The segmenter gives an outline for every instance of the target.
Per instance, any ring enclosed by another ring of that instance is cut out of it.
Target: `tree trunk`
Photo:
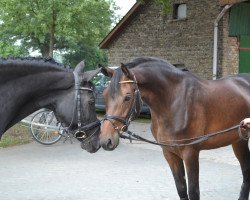
[[[45,58],[50,57],[50,53],[49,48],[46,44],[46,46],[44,45],[41,49],[42,58],[43,57]]]
[[[54,44],[55,38],[55,34],[56,22],[55,24],[56,20],[56,13],[54,9],[54,5],[53,4],[52,11],[52,20],[50,29],[50,33],[49,48],[49,57],[53,58]]]

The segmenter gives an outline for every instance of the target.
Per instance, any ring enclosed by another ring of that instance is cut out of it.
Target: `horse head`
[[[107,76],[112,77],[111,81],[108,87],[104,90],[103,94],[106,106],[106,113],[103,124],[101,130],[100,137],[100,143],[102,147],[106,150],[114,150],[118,146],[119,142],[119,137],[122,132],[126,131],[130,123],[134,118],[140,114],[140,110],[142,102],[138,88],[136,79],[132,71],[123,64],[115,71],[109,68],[102,68],[102,73]]]
[[[74,84],[68,89],[64,91],[60,92],[60,94],[57,98],[57,100],[53,106],[55,114],[57,118],[67,130],[73,134],[81,143],[81,147],[89,152],[93,153],[97,151],[100,147],[98,137],[100,130],[100,122],[97,118],[95,110],[94,86],[91,82],[91,79],[101,70],[99,69],[85,72],[84,70],[85,66],[82,60],[76,67],[73,73],[74,75]]]

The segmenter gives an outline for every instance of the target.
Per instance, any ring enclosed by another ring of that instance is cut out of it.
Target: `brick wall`
[[[222,51],[221,51],[223,56],[221,58],[221,64],[219,65],[220,67],[221,73],[219,73],[223,76],[226,76],[239,73],[238,72],[239,66],[239,42],[237,37],[229,37],[229,13],[227,12],[224,17],[223,20],[223,26],[222,31],[223,29],[223,34]]]
[[[221,6],[228,4],[240,3],[241,2],[248,1],[246,0],[219,0],[220,5],[223,5]]]
[[[187,19],[178,21],[172,20],[172,13],[166,16],[162,15],[160,7],[152,1],[148,1],[124,30],[120,33],[119,37],[115,38],[111,43],[108,50],[109,62],[109,66],[119,66],[121,62],[127,62],[134,58],[141,56],[154,56],[166,59],[173,64],[183,64],[191,71],[203,78],[212,79],[213,46],[214,21],[221,10],[218,2],[207,0],[173,0],[174,3],[187,3]],[[221,52],[219,56],[220,61],[219,64],[223,65],[231,61],[223,58],[223,56],[227,52]],[[219,46],[221,48],[225,45],[229,44],[230,40],[229,37],[227,41],[220,39]],[[229,68],[221,68],[221,74],[225,74],[230,71]],[[219,26],[225,26],[222,21]],[[225,34],[222,31],[220,35]]]

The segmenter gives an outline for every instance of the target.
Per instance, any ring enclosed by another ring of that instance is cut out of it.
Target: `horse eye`
[[[131,96],[125,96],[124,101],[130,101],[131,100]]]

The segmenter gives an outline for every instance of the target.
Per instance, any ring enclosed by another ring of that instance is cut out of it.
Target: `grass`
[[[32,142],[31,135],[30,131],[28,127],[25,127],[23,123],[18,123],[7,131],[2,137],[0,143],[0,148],[4,148],[17,145],[25,144],[30,142],[31,140]]]

